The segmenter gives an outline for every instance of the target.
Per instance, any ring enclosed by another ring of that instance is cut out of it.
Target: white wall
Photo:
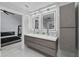
[[[1,31],[1,10],[0,12],[0,33]],[[0,36],[1,36],[1,35],[0,34]]]
[[[28,33],[28,30],[27,32],[28,28],[28,17],[30,16],[24,15],[22,17],[22,48],[24,48],[24,35]]]
[[[14,14],[16,15],[10,15],[12,14],[8,15],[4,14],[6,13],[1,12],[1,32],[14,31],[15,31],[15,34],[17,34],[18,29],[18,25],[22,25],[22,17],[23,16],[19,15]]]

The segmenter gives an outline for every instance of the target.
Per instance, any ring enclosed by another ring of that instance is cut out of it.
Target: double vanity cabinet
[[[57,56],[58,42],[57,37],[53,37],[44,35],[35,34],[31,35],[33,34],[28,34],[24,36],[25,40],[26,41],[24,41],[26,46],[35,50],[42,53],[43,54],[47,56],[53,56],[53,57]]]
[[[25,40],[24,38],[25,42],[24,40],[26,46],[27,46],[33,49],[43,53],[44,54],[48,56],[57,56],[58,42],[57,38],[58,40],[57,36],[58,38],[58,29],[56,28],[58,28],[57,24],[58,25],[57,21],[58,23],[57,19],[58,21],[58,9],[57,5],[54,5],[52,6],[38,10],[29,14],[29,17],[26,22],[29,24],[27,24],[25,23],[27,28],[25,30],[24,34]],[[25,33],[26,31],[27,29],[27,33]],[[29,33],[31,34],[26,34]]]

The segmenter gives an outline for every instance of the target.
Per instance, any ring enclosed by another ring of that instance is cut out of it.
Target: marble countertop
[[[41,38],[47,40],[56,41],[57,39],[57,37],[53,36],[44,35],[40,34],[25,34],[25,35],[33,37]]]

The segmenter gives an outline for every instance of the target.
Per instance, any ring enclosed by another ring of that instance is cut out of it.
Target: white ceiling
[[[12,4],[16,5],[18,7],[23,9],[24,10],[33,11],[42,7],[46,6],[50,4],[52,4],[52,2],[18,2],[20,3],[16,2],[17,3],[13,2]],[[28,5],[28,7],[25,7],[25,5]]]
[[[0,6],[1,6],[12,9],[13,10],[26,14],[28,13],[26,12],[33,11],[42,7],[44,7],[48,5],[54,3],[52,2],[0,2]],[[27,5],[29,6],[24,6]]]
[[[27,14],[28,12],[33,11],[46,6],[52,4],[56,2],[0,2],[0,6],[6,7],[6,8],[14,10],[24,14]],[[24,6],[27,5],[29,6]]]

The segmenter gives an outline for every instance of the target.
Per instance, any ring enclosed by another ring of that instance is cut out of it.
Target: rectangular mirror
[[[33,15],[32,20],[32,25],[34,33],[38,33],[39,31],[39,23],[40,15]]]
[[[43,29],[46,29],[55,30],[55,19],[56,21],[55,16],[55,11],[54,11],[51,13],[52,12],[43,14],[42,21],[42,25]]]
[[[38,16],[35,20],[35,28],[34,26],[35,29],[39,29],[39,25]]]

